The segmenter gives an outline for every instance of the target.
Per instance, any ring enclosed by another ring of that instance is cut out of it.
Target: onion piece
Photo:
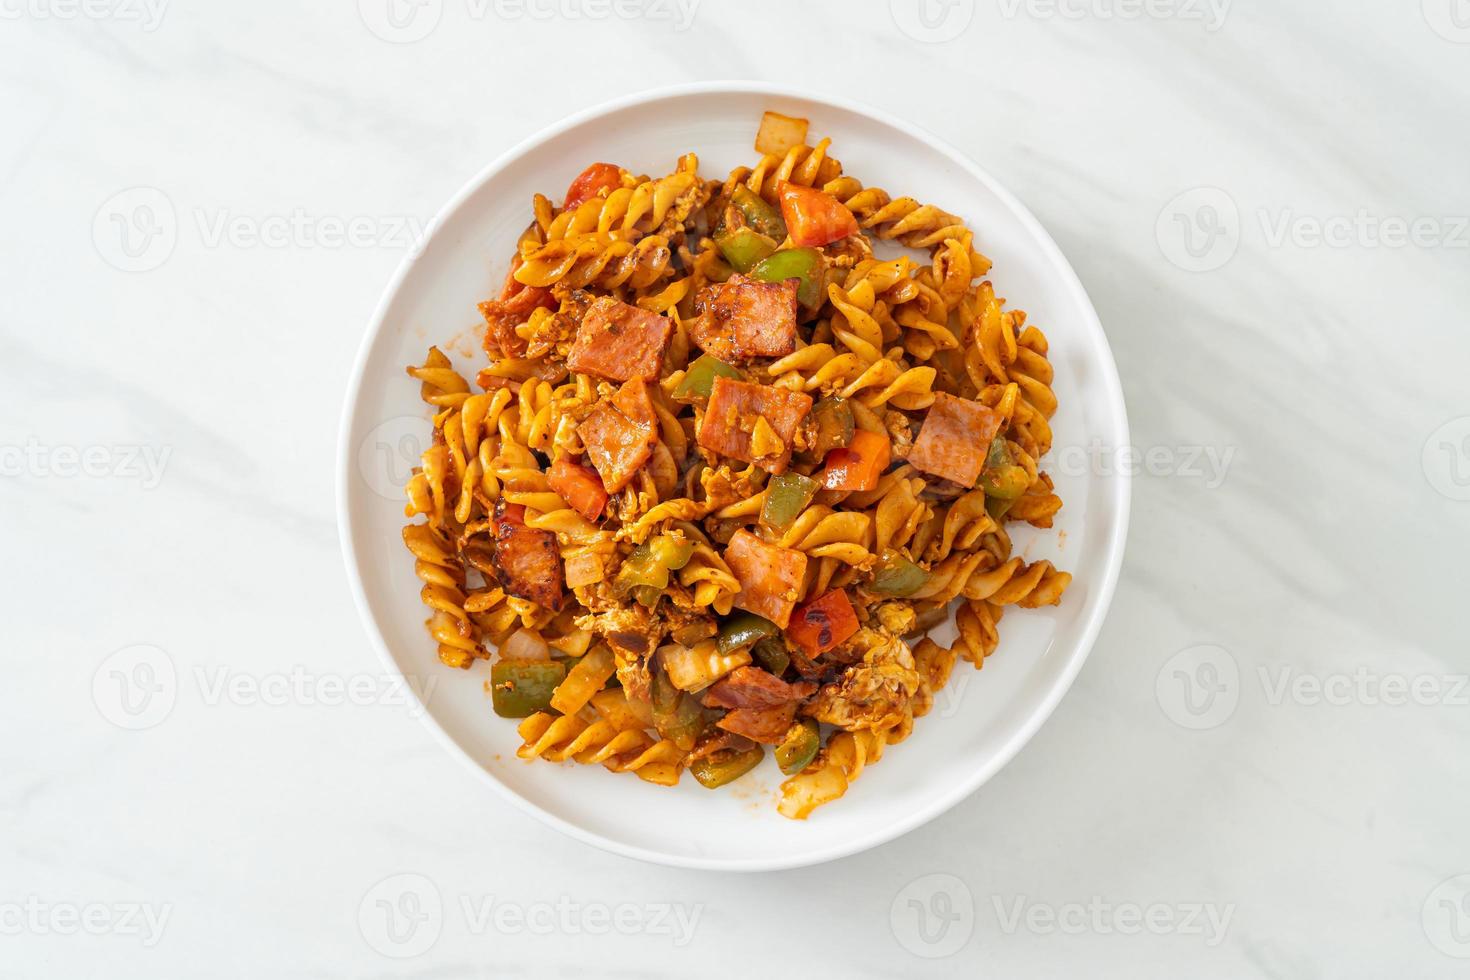
[[[546,641],[536,632],[523,628],[512,634],[499,648],[500,657],[505,660],[524,661],[542,661],[550,659],[550,648]]]

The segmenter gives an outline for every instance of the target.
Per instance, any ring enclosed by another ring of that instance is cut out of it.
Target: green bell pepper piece
[[[748,227],[718,234],[714,240],[724,258],[737,272],[746,273],[777,249],[777,242]]]
[[[778,243],[787,239],[788,231],[780,210],[767,202],[747,186],[742,184],[737,186],[731,195],[731,203],[741,214],[746,225]]]
[[[1006,515],[1014,504],[1015,500],[1007,500],[996,497],[986,497],[986,509],[989,516],[997,522],[1003,521]]]
[[[819,484],[810,478],[795,472],[789,472],[771,478],[766,499],[762,507],[761,520],[769,526],[777,530],[786,530],[811,501],[819,488]]]
[[[919,590],[929,580],[929,573],[894,549],[887,549],[882,554],[876,570],[872,587],[873,591],[891,596],[902,597],[910,596]]]
[[[764,751],[759,745],[741,752],[722,752],[699,759],[690,764],[689,771],[700,784],[710,789],[716,789],[733,781],[757,766],[764,758]]]
[[[768,671],[779,678],[790,664],[790,657],[782,640],[774,638],[766,638],[756,642],[751,652],[754,659]]]
[[[1014,463],[1013,457],[1004,438],[998,436],[992,442],[987,455],[986,463],[979,482],[987,498],[1010,502],[1022,496],[1029,485],[1030,478],[1025,468]]]
[[[847,399],[829,396],[818,400],[809,415],[811,428],[808,448],[803,454],[814,460],[821,461],[833,449],[846,447],[851,444],[855,431],[855,417]]]
[[[625,593],[632,592],[636,595],[639,589],[650,588],[658,592],[668,587],[670,571],[683,568],[693,555],[694,542],[664,533],[639,546],[622,562],[615,580],[615,585]]]
[[[492,706],[496,715],[508,718],[525,718],[539,711],[549,710],[551,698],[556,688],[566,677],[567,667],[564,661],[509,661],[501,660],[491,666],[491,684]]]
[[[651,697],[654,726],[660,736],[673,742],[681,749],[687,751],[693,748],[696,740],[707,725],[708,718],[698,699],[677,689],[662,669],[653,672]]]
[[[753,278],[768,282],[779,282],[792,278],[800,280],[797,291],[797,297],[802,306],[811,309],[820,306],[823,299],[823,278],[824,260],[821,252],[811,248],[782,249],[761,260],[749,273]]]
[[[713,381],[717,377],[723,377],[735,380],[743,380],[743,374],[736,368],[705,353],[689,365],[684,376],[674,390],[671,398],[682,403],[706,402],[712,394]]]
[[[780,629],[775,623],[752,613],[742,613],[725,621],[721,626],[718,635],[717,644],[720,654],[726,654],[751,645],[762,639],[780,635]]]
[[[790,729],[783,740],[776,748],[774,754],[781,771],[786,775],[795,775],[812,762],[820,747],[820,737],[819,726],[815,720],[807,718],[799,721]]]

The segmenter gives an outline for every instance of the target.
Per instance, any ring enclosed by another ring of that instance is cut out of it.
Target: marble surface
[[[813,976],[1452,977],[1470,970],[1470,697],[1463,562],[1470,533],[1470,337],[1463,329],[1470,270],[1470,7],[1462,0],[1238,0],[915,0],[787,3],[674,0],[377,0],[235,5],[135,0],[0,1],[0,488],[6,556],[0,756],[0,974],[6,977],[739,976],[776,967]],[[751,77],[859,98],[913,120],[962,147],[1031,206],[1076,266],[1108,329],[1128,398],[1138,473],[1128,557],[1112,611],[1089,663],[1050,723],[999,777],[932,825],[864,855],[799,872],[737,877],[650,867],[574,843],[504,803],[435,744],[369,649],[346,587],[334,524],[334,447],[344,385],[368,317],[417,228],[482,164],[542,127],[602,99],[670,82]]]

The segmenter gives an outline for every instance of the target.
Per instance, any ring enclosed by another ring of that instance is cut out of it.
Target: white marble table
[[[420,0],[389,19],[386,0],[236,4],[151,0],[0,0],[0,518],[6,554],[0,756],[0,974],[7,977],[748,976],[754,971],[841,975],[1158,978],[1461,977],[1470,969],[1470,700],[1464,560],[1470,537],[1470,229],[1470,6],[1463,1],[983,0],[776,3],[721,0]],[[419,223],[487,161],[537,129],[593,102],[665,83],[742,75],[844,94],[904,115],[964,148],[1031,206],[1067,252],[1094,298],[1118,357],[1139,457],[1129,555],[1109,621],[1078,683],[1033,743],[981,792],[918,833],[834,865],[765,876],[713,875],[646,866],[573,843],[507,805],[444,753],[380,675],[346,590],[334,523],[333,451],[344,383],[371,309]],[[388,933],[381,900],[401,916],[421,894],[417,933]]]

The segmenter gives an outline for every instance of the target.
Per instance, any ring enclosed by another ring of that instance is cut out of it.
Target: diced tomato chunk
[[[989,447],[999,430],[1001,419],[999,413],[981,403],[944,393],[937,393],[907,459],[916,468],[968,488],[973,487],[981,474]]]
[[[795,609],[785,632],[786,638],[814,658],[837,646],[857,632],[860,624],[845,590],[836,589]]]
[[[802,247],[822,246],[857,233],[860,229],[857,220],[850,210],[834,197],[822,191],[786,182],[782,184],[779,194],[781,211],[792,243]]]
[[[664,351],[672,334],[673,324],[669,318],[605,296],[593,302],[584,314],[566,361],[572,370],[622,382],[638,378],[651,381],[659,376]]]
[[[507,505],[502,501],[498,504],[493,526],[495,545],[492,561],[500,586],[507,594],[530,600],[549,610],[559,611],[565,601],[564,580],[560,554],[555,535],[551,532],[528,528],[524,523],[525,507],[520,505]]]
[[[621,168],[607,163],[593,163],[570,183],[562,209],[571,209],[597,196],[604,189],[611,191],[621,185]]]
[[[591,522],[598,519],[609,497],[596,470],[577,462],[568,456],[560,456],[554,462],[549,472],[548,479],[551,489],[562,497],[571,508]]]
[[[691,337],[700,348],[722,360],[747,360],[758,357],[782,358],[797,349],[797,279],[766,283],[737,273],[725,283],[710,287],[706,295],[706,313],[690,322]]]
[[[716,724],[718,728],[765,744],[780,744],[793,722],[797,705],[794,700],[785,704],[766,708],[745,708],[729,710]]]
[[[793,609],[802,591],[808,557],[802,552],[768,544],[747,530],[742,529],[733,536],[723,556],[742,588],[733,601],[735,606],[765,617],[784,629],[788,624]]]
[[[635,379],[625,383],[611,399],[597,405],[577,429],[588,458],[599,474],[606,492],[614,493],[624,488],[651,457],[658,436],[657,415],[642,381]]]
[[[698,444],[722,455],[754,463],[775,474],[784,472],[790,460],[792,444],[800,424],[811,409],[813,402],[809,395],[780,388],[715,377],[711,397],[697,435]],[[779,451],[758,451],[754,436],[757,426],[762,420],[783,446]]]
[[[891,445],[887,436],[881,433],[858,429],[854,433],[849,446],[831,449],[825,458],[825,465],[821,478],[822,485],[829,490],[856,492],[872,490],[877,487],[881,476],[891,462]]]

